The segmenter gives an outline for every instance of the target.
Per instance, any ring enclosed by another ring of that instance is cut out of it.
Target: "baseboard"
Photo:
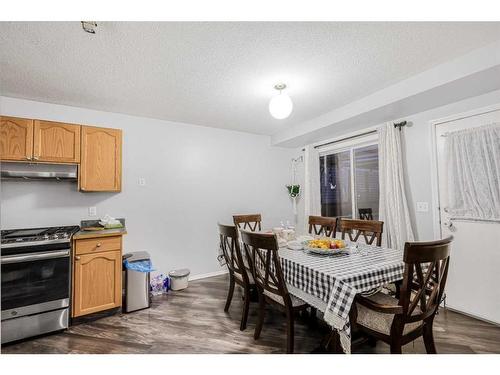
[[[445,309],[450,310],[457,313],[468,316],[475,319],[500,327],[500,322],[495,322],[477,315],[470,313],[451,307],[448,305],[446,305]]]
[[[189,277],[189,281],[192,281],[207,278],[221,275],[226,274],[228,273],[227,269],[225,269],[223,270],[218,271],[202,274],[194,275],[190,275]]]

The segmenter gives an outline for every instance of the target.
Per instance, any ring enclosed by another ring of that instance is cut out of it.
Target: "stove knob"
[[[66,238],[64,239],[68,238],[68,234],[67,233],[63,233],[62,236],[62,238]]]
[[[45,240],[48,240],[49,239],[49,235],[47,234],[45,234],[44,237]]]
[[[53,237],[53,239],[57,239],[60,237],[56,234],[54,234]]]

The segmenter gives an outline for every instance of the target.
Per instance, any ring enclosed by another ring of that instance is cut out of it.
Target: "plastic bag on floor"
[[[151,260],[142,260],[140,261],[128,262],[125,258],[124,263],[125,268],[131,270],[139,272],[150,272],[154,271]]]
[[[152,294],[155,295],[160,295],[166,293],[170,288],[170,281],[169,277],[165,276],[162,274],[153,277],[150,282],[150,289]]]

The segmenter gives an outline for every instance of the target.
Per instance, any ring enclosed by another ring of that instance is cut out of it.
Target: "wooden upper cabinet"
[[[0,160],[14,161],[80,164],[79,169],[79,190],[86,191],[117,192],[121,191],[122,159],[122,131],[118,129],[103,128],[77,125],[57,122],[0,116]]]
[[[0,160],[23,161],[27,161],[32,159],[33,155],[33,120],[20,118],[1,116],[0,119]]]
[[[55,122],[38,120],[34,120],[34,129],[33,160],[40,161],[58,163],[80,163],[80,130],[82,126]]]
[[[122,130],[117,129],[101,128],[97,127],[82,126],[81,143],[81,163],[79,171],[80,175],[79,183],[81,191],[121,191]]]

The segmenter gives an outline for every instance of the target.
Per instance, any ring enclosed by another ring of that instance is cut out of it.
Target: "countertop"
[[[102,237],[107,237],[112,236],[123,235],[127,234],[126,228],[118,228],[116,229],[107,229],[92,231],[85,231],[81,230],[77,232],[73,235],[73,239],[97,238]]]

